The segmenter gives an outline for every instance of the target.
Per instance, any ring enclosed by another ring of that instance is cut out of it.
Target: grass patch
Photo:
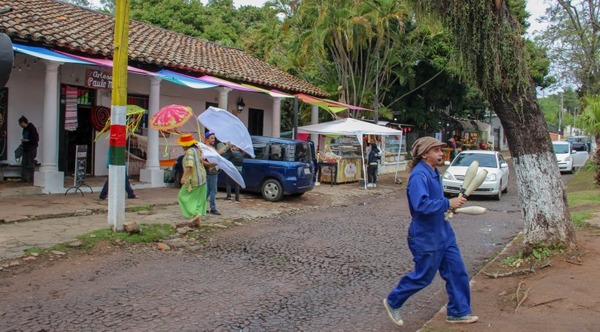
[[[176,231],[170,224],[142,224],[140,227],[140,234],[129,234],[125,232],[114,232],[109,229],[101,229],[79,236],[78,238],[82,243],[82,247],[87,250],[91,250],[99,241],[107,241],[114,244],[116,242],[121,241],[129,243],[151,243],[170,236],[176,233]]]
[[[600,190],[596,189],[597,190],[593,190],[577,191],[567,192],[567,201],[570,207],[576,207],[586,205],[596,205],[600,206]]]
[[[598,190],[598,186],[594,183],[594,179],[596,167],[586,167],[588,166],[582,168],[573,175],[569,182],[566,186],[566,193],[582,191]]]
[[[590,219],[595,211],[589,210],[585,210],[587,211],[580,211],[571,213],[571,217],[574,225],[579,228],[583,227],[586,225],[585,221]]]
[[[136,206],[129,208],[126,209],[127,212],[139,212],[143,211],[154,210],[155,206],[153,205],[143,205],[139,206]]]
[[[576,227],[583,227],[587,224],[585,222],[591,218],[595,212],[600,210],[600,188],[596,185],[594,180],[596,171],[596,165],[589,163],[573,175],[566,187],[567,200],[569,208],[571,209],[571,216],[573,223]]]

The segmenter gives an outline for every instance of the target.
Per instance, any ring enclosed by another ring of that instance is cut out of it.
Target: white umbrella
[[[198,145],[202,150],[203,158],[208,160],[209,162],[217,164],[220,169],[221,169],[243,188],[245,188],[245,183],[240,173],[232,163],[228,160],[224,158],[213,148],[205,144],[199,142]]]
[[[255,157],[251,137],[245,125],[235,116],[228,111],[211,106],[204,112],[198,116],[198,121],[215,134],[216,138],[223,142],[228,142],[236,146],[241,150],[245,152],[253,158]]]

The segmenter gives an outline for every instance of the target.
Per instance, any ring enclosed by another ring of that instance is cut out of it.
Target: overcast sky
[[[547,6],[544,2],[544,0],[528,0],[527,3],[526,9],[531,15],[529,19],[530,26],[528,30],[529,36],[536,30],[543,30],[544,24],[537,23],[536,19],[543,15]]]

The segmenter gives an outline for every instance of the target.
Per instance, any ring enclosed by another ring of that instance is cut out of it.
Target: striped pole
[[[126,135],[126,118],[127,84],[128,44],[129,20],[129,0],[116,0],[114,39],[113,66],[112,76],[113,78],[109,156],[110,156],[109,165],[108,226],[118,232],[123,230],[123,226],[125,219],[125,188],[126,172],[125,157]]]

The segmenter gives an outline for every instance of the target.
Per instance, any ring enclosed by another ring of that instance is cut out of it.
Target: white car
[[[460,193],[466,171],[474,160],[479,161],[479,170],[484,169],[488,171],[488,175],[480,187],[475,190],[472,195],[481,195],[492,196],[499,201],[503,193],[508,192],[509,174],[509,169],[508,164],[502,155],[498,151],[476,150],[466,150],[458,154],[444,173],[442,178],[444,193],[449,194],[456,194]]]
[[[567,141],[553,141],[552,143],[554,152],[557,160],[560,172],[564,172],[572,174],[574,170],[575,166],[574,160],[577,153],[578,152],[574,151],[571,143]],[[584,161],[581,165],[577,165],[580,167],[583,166]]]

